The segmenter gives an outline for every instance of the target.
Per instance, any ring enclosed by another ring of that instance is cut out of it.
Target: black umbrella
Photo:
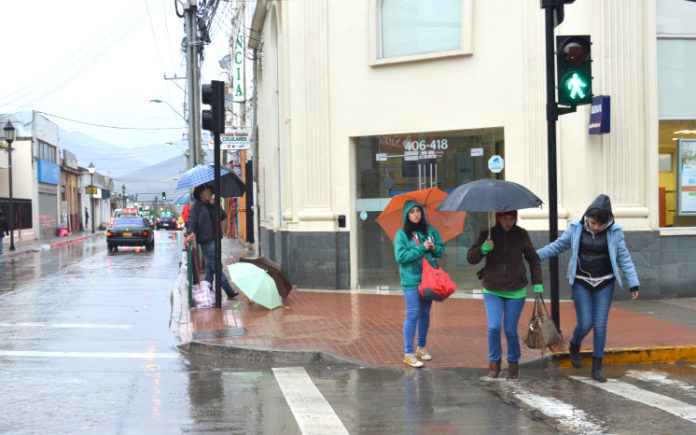
[[[220,177],[221,197],[238,197],[243,196],[247,189],[245,183],[235,174],[231,172],[225,174]],[[208,183],[209,186],[214,189],[213,183]]]
[[[522,185],[508,181],[487,178],[470,182],[462,185],[453,190],[439,205],[435,210],[442,211],[492,212],[502,212],[541,206],[542,202],[536,195]]]

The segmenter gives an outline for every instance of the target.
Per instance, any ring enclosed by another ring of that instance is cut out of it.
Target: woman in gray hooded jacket
[[[623,229],[614,222],[610,200],[607,195],[601,194],[590,204],[582,218],[571,221],[568,228],[561,237],[537,251],[541,261],[557,255],[570,248],[571,256],[568,264],[567,277],[572,287],[572,297],[576,311],[577,323],[569,346],[571,364],[577,368],[581,368],[580,344],[590,330],[594,330],[592,361],[592,377],[599,382],[607,382],[601,372],[606,336],[606,326],[615,284],[623,285],[619,271],[623,272],[634,300],[639,295],[639,283],[635,268],[625,243]]]

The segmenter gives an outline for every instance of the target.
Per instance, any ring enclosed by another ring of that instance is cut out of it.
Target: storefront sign
[[[250,133],[249,129],[235,129],[220,135],[220,150],[236,151],[239,150],[250,150]],[[209,142],[209,149],[214,150],[214,137],[211,135]]]
[[[94,186],[86,186],[85,189],[85,194],[89,195],[93,195],[97,193],[97,188]]]
[[[367,219],[368,215],[366,211],[361,211],[360,215],[360,219],[364,221]]]
[[[387,161],[387,153],[377,153],[376,156],[376,161]]]
[[[472,157],[483,156],[484,154],[484,149],[482,148],[472,148],[471,151],[471,155]]]
[[[60,168],[57,164],[47,161],[39,159],[38,162],[38,181],[44,183],[60,185]]]
[[[593,97],[590,112],[589,134],[602,134],[610,132],[610,96],[603,96],[601,95]]]
[[[491,172],[496,173],[500,173],[504,168],[504,161],[502,157],[498,155],[493,155],[488,161],[488,167]]]
[[[696,139],[679,139],[678,144],[678,163],[677,167],[678,195],[678,208],[677,213],[679,216],[692,215],[696,215]]]
[[[233,102],[245,102],[245,91],[244,80],[245,64],[244,41],[244,35],[242,31],[237,37],[235,45],[233,72]]]

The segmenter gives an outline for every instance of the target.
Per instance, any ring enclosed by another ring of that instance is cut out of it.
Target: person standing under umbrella
[[[560,238],[537,251],[541,260],[558,255],[570,248],[571,252],[567,273],[567,277],[572,287],[572,297],[576,311],[577,325],[574,330],[569,346],[571,364],[576,368],[582,367],[580,352],[580,345],[585,336],[593,329],[592,377],[599,382],[606,382],[606,378],[601,372],[606,336],[607,320],[616,282],[622,286],[619,270],[623,272],[631,291],[632,299],[636,299],[639,294],[639,281],[631,258],[625,243],[623,229],[614,222],[610,199],[607,195],[601,194],[589,206],[582,218],[571,221],[568,228]]]
[[[215,212],[213,191],[208,185],[200,185],[195,188],[193,193],[194,199],[194,204],[190,211],[186,225],[186,241],[191,242],[196,239],[206,259],[205,280],[211,283],[212,287],[216,266],[215,238],[214,227],[215,222],[214,217]],[[223,270],[221,276],[221,286],[230,299],[236,297],[239,293],[232,288]],[[224,222],[225,214],[221,209],[220,223],[222,227]],[[223,231],[221,227],[220,234],[221,239]]]
[[[517,217],[517,210],[496,213],[496,225],[492,228],[482,231],[478,239],[470,248],[467,254],[467,261],[472,264],[478,264],[485,256],[486,264],[482,271],[483,277],[483,294],[488,323],[489,369],[487,376],[495,379],[500,375],[502,355],[501,330],[505,333],[507,343],[508,379],[517,379],[519,375],[518,363],[521,355],[518,333],[518,324],[527,293],[528,282],[523,257],[528,262],[535,293],[543,293],[541,265],[539,258],[526,230],[516,225]]]
[[[429,260],[441,257],[444,253],[444,244],[437,229],[427,223],[427,218],[423,206],[415,201],[409,201],[404,204],[403,211],[403,227],[397,231],[394,241],[395,257],[399,267],[402,288],[404,292],[406,307],[406,313],[403,330],[405,345],[404,363],[417,368],[424,366],[421,360],[426,361],[433,359],[425,348],[430,319],[430,312],[433,301],[427,301],[422,298],[418,290],[422,277],[422,260],[424,256],[430,256]],[[418,330],[417,347],[414,352],[414,341],[416,330]]]

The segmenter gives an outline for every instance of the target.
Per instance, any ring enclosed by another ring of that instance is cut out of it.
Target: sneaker
[[[415,368],[419,368],[423,366],[423,362],[422,362],[417,359],[415,354],[409,354],[405,356],[403,361],[407,364]]]
[[[432,357],[424,347],[418,347],[416,351],[416,355],[422,360],[427,361],[432,360]]]

